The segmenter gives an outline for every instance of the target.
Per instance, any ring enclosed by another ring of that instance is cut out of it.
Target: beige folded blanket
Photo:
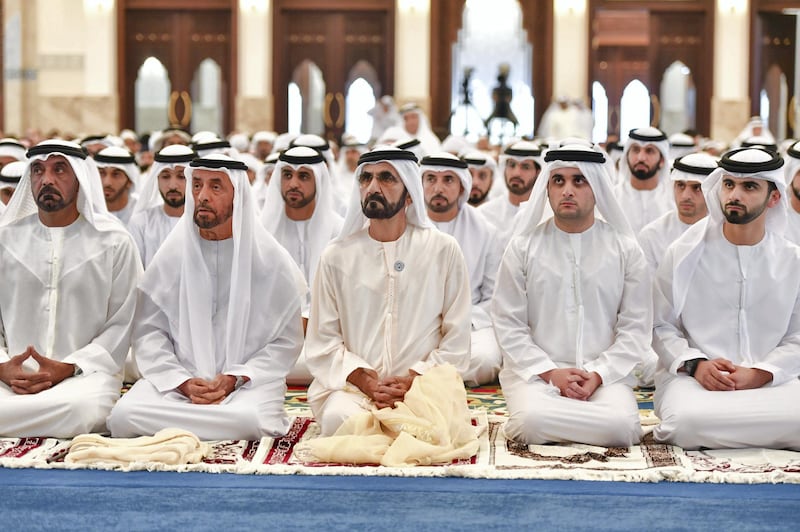
[[[73,439],[69,452],[65,458],[65,463],[87,465],[95,463],[113,464],[124,466],[134,462],[154,462],[172,465],[199,463],[208,452],[210,448],[191,432],[175,428],[166,428],[153,435],[126,439],[105,437],[95,434],[80,435]]]
[[[415,379],[403,402],[399,403],[393,408],[376,409],[355,415],[346,420],[333,436],[309,441],[296,447],[297,455],[307,461],[365,464],[379,464],[393,467],[448,463],[455,459],[467,459],[476,454],[479,446],[476,430],[472,425],[463,382],[455,368],[448,365],[433,368]]]

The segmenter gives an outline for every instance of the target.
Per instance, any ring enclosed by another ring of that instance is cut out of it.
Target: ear
[[[777,205],[781,200],[781,195],[779,191],[778,190],[774,190],[770,192],[770,196],[767,205],[770,209],[771,208]]]

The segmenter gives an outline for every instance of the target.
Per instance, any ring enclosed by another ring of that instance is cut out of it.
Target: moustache
[[[41,188],[37,197],[41,197],[47,195],[54,195],[59,197],[63,197],[62,196],[59,190],[54,187],[50,185],[46,185]]]
[[[430,201],[432,202],[437,199],[440,199],[446,202],[448,201],[447,198],[442,195],[438,194],[432,197]]]
[[[378,193],[372,193],[366,197],[364,201],[364,205],[374,201],[380,204],[385,207],[388,207],[388,203],[384,197]]]

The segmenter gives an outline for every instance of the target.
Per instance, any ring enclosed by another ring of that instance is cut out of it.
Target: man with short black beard
[[[426,214],[419,168],[415,156],[411,152],[392,147],[380,147],[361,156],[356,172],[357,180],[341,233],[322,253],[312,289],[312,304],[306,343],[307,362],[314,379],[308,391],[309,403],[324,435],[332,435],[349,416],[374,408],[392,407],[403,400],[415,377],[436,366],[451,363],[461,375],[469,364],[471,303],[468,271],[457,240],[435,229]]]
[[[442,152],[426,156],[420,163],[425,201],[429,218],[438,229],[456,238],[463,253],[469,270],[472,307],[472,338],[469,369],[462,377],[469,385],[487,384],[496,380],[502,361],[501,355],[489,313],[495,285],[495,277],[503,252],[496,236],[496,231],[477,210],[469,208],[466,204],[471,184],[467,163],[448,153]]]
[[[474,207],[478,207],[486,202],[493,185],[497,164],[491,155],[480,151],[473,151],[467,153],[461,157],[463,161],[467,163],[469,172],[472,178],[472,185],[467,200],[468,204]]]
[[[140,174],[134,155],[126,149],[112,146],[102,150],[95,155],[94,159],[100,174],[107,208],[110,213],[118,218],[123,224],[127,225],[134,211],[137,196],[134,195]]]
[[[148,266],[163,242],[177,223],[184,211],[185,197],[185,182],[184,169],[196,156],[195,152],[187,146],[176,144],[165,147],[156,155],[152,170],[145,180],[128,228],[136,243],[144,266]]]
[[[667,136],[660,130],[650,127],[631,129],[625,146],[619,167],[618,183],[615,192],[616,197],[627,217],[633,231],[637,233],[646,225],[674,207],[671,190],[668,185],[669,163],[669,142]]]
[[[290,254],[303,274],[308,286],[312,285],[321,254],[330,241],[338,235],[342,225],[342,218],[335,210],[331,178],[323,157],[317,150],[303,146],[298,146],[281,153],[273,172],[274,176],[267,187],[265,203],[261,211],[261,221],[265,227]],[[306,354],[302,353],[287,379],[289,383],[307,385],[312,381],[305,359]],[[310,296],[303,301],[302,312],[304,331],[309,317]]]
[[[759,148],[742,148],[724,154],[715,170],[703,184],[709,216],[694,225],[669,247],[658,269],[654,285],[654,316],[653,347],[660,359],[656,378],[655,411],[661,422],[652,432],[656,440],[689,449],[758,447],[800,450],[800,336],[800,248],[783,238],[788,204],[782,196],[786,184],[780,156]]]
[[[786,192],[788,192],[790,208],[788,214],[787,226],[785,237],[792,242],[800,245],[800,142],[796,142],[787,149],[785,160],[785,174],[786,182],[791,190]]]
[[[502,243],[507,242],[511,235],[512,223],[521,203],[528,200],[538,175],[541,169],[541,160],[542,150],[538,144],[526,141],[519,141],[508,147],[500,157],[499,165],[503,172],[507,194],[494,197],[479,207],[480,211],[497,229]]]

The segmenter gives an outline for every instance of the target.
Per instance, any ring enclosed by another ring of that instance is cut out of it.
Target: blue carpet
[[[270,530],[288,528],[327,530],[443,530],[576,529],[609,530],[629,529],[650,530],[796,530],[800,512],[800,485],[734,485],[671,483],[655,484],[577,481],[481,480],[450,478],[333,477],[292,476],[246,476],[226,474],[26,470],[0,469],[0,522],[3,530]]]

